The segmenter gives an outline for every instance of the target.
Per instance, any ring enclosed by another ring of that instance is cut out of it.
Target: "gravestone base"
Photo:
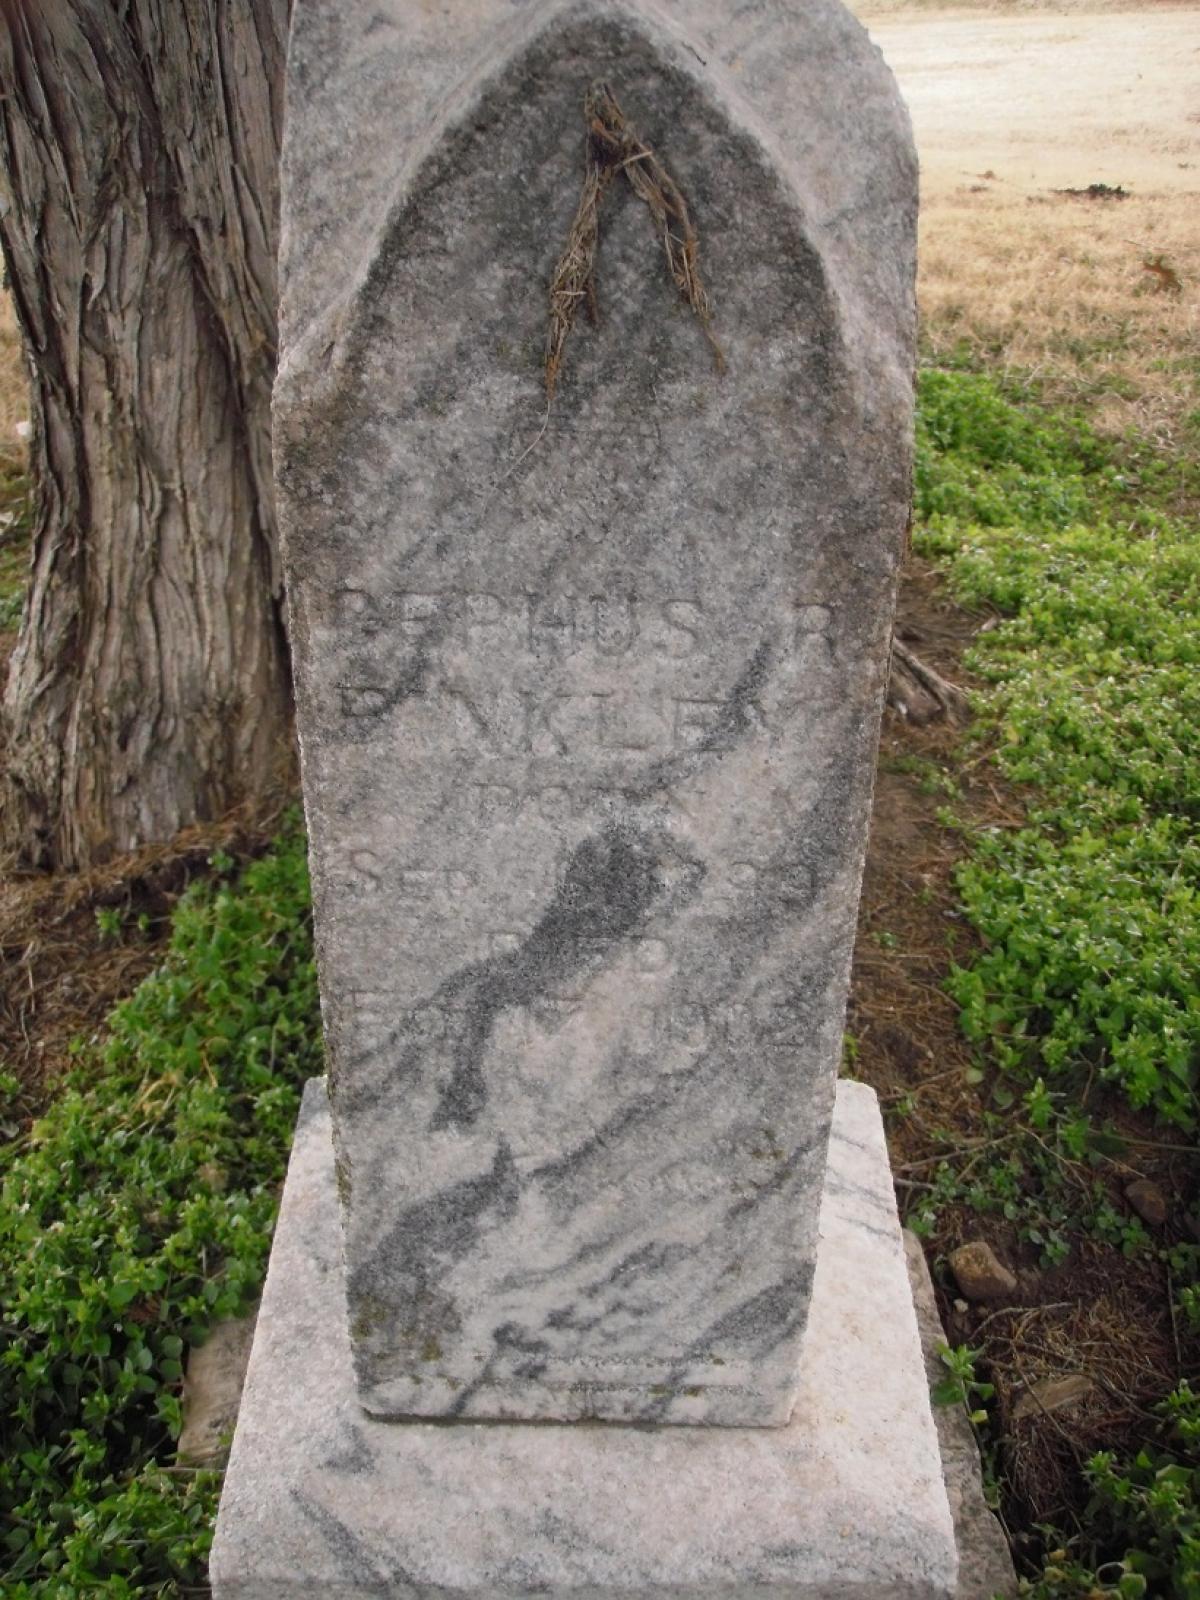
[[[567,1423],[380,1422],[358,1406],[351,1370],[329,1119],[323,1080],[306,1089],[210,1562],[215,1600],[377,1600],[384,1596],[549,1597],[553,1600],[681,1600],[820,1597],[824,1600],[950,1600],[957,1584],[955,1541],[878,1106],[869,1087],[839,1083],[821,1215],[821,1241],[804,1348],[799,1399],[791,1423],[778,1429]]]

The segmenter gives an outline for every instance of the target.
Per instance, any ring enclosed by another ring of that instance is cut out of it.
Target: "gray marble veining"
[[[820,1223],[821,1243],[794,1418],[782,1428],[693,1428],[374,1421],[359,1409],[351,1373],[325,1087],[314,1081],[306,1091],[213,1546],[211,1571],[215,1600],[771,1600],[950,1600],[955,1594],[956,1549],[877,1101],[867,1085],[838,1084]]]
[[[916,177],[909,129],[892,79],[860,26],[834,0],[681,0],[669,6],[464,0],[424,8],[402,0],[297,1],[289,73],[276,445],[355,1368],[362,1402],[374,1415],[783,1424],[796,1395],[899,558],[909,499]],[[606,197],[596,269],[599,322],[575,328],[550,410],[542,379],[548,286],[580,195],[584,92],[602,77],[688,197],[726,371],[668,277],[649,213],[624,182]]]

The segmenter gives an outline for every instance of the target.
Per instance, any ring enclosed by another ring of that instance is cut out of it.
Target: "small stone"
[[[1138,1179],[1125,1187],[1125,1197],[1131,1207],[1143,1221],[1155,1227],[1160,1227],[1167,1221],[1169,1210],[1167,1199],[1160,1187],[1149,1179]]]
[[[965,1315],[969,1310],[969,1302],[961,1298],[956,1298],[953,1302],[953,1310],[959,1315]]]
[[[256,1324],[256,1313],[217,1324],[203,1345],[193,1348],[189,1354],[184,1389],[184,1423],[177,1450],[180,1461],[190,1465],[203,1466],[223,1463],[236,1421]]]
[[[1016,1422],[1033,1415],[1057,1412],[1078,1403],[1093,1392],[1094,1386],[1091,1380],[1084,1374],[1073,1374],[1058,1378],[1044,1379],[1035,1383],[1019,1397],[1013,1408],[1012,1420]]]
[[[989,1244],[982,1240],[974,1240],[963,1244],[950,1254],[949,1264],[962,1293],[969,1301],[1002,1302],[1015,1295],[1018,1285],[1016,1277],[997,1257]]]

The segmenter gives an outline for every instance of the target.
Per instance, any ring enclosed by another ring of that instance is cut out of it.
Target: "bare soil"
[[[147,847],[84,873],[9,872],[0,876],[0,1070],[14,1074],[22,1087],[13,1110],[22,1122],[38,1115],[70,1064],[77,1043],[97,1036],[108,1013],[162,960],[173,908],[192,880],[209,874],[209,858],[219,850],[236,860],[248,860],[268,847],[279,810],[272,815],[234,813],[220,821],[187,829],[167,845]]]
[[[957,1205],[944,1207],[926,1244],[948,1341],[980,1351],[979,1374],[994,1383],[1001,1432],[993,1464],[1001,1482],[1003,1512],[1016,1555],[1037,1559],[1039,1522],[1069,1529],[1085,1515],[1084,1464],[1099,1449],[1135,1453],[1154,1424],[1151,1409],[1180,1379],[1183,1369],[1166,1267],[1144,1254],[1129,1259],[1113,1248],[1076,1235],[1068,1261],[1048,1270],[1004,1216]],[[977,941],[958,909],[952,874],[962,851],[958,836],[938,820],[949,799],[938,782],[942,772],[958,787],[951,811],[981,826],[1008,827],[1022,824],[1022,798],[999,781],[984,759],[964,760],[960,731],[944,719],[917,728],[890,709],[885,715],[847,1021],[850,1072],[876,1089],[883,1107],[901,1216],[911,1209],[946,1156],[985,1160],[996,1135],[986,1116],[993,1076],[959,1031],[956,1006],[941,987],[952,961],[968,962]],[[1183,1221],[1196,1181],[1194,1154],[1168,1144],[1152,1120],[1134,1115],[1113,1097],[1095,1093],[1086,1107],[1096,1120],[1119,1129],[1126,1151],[1097,1165],[1061,1164],[1086,1212],[1098,1183],[1118,1212],[1128,1209],[1122,1190],[1134,1178],[1151,1178],[1168,1198],[1171,1216],[1158,1238],[1164,1244],[1187,1238]],[[951,681],[970,686],[961,655],[986,617],[970,615],[949,602],[932,568],[913,557],[903,576],[896,630],[912,649]],[[960,1298],[945,1258],[961,1242],[983,1238],[1016,1273],[1020,1288],[1012,1306],[969,1305]],[[1084,1386],[1080,1397],[1062,1413],[1044,1410],[1029,1396],[1037,1384],[1070,1377]]]

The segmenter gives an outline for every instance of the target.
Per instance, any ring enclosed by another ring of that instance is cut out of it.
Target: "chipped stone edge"
[[[1017,1595],[1017,1581],[1009,1547],[999,1521],[986,1504],[983,1490],[981,1458],[971,1425],[962,1406],[934,1406],[933,1412],[959,1555],[959,1581],[956,1600],[1010,1600]],[[936,1349],[946,1338],[938,1311],[932,1279],[921,1242],[910,1229],[903,1230],[910,1283],[926,1369],[931,1387],[945,1374]]]

